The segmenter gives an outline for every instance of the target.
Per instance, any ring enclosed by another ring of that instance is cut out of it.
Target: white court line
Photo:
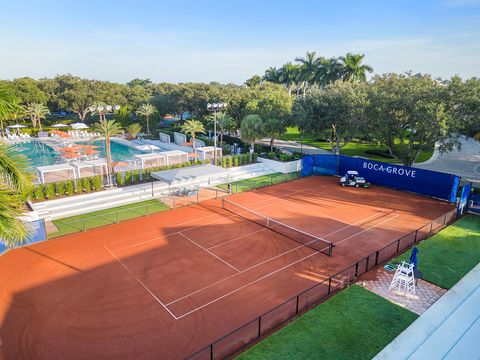
[[[200,245],[191,239],[181,232],[179,234],[189,241],[208,253],[212,256],[216,258],[228,266],[240,273],[240,270],[239,270],[235,267],[227,262],[204,247]]]
[[[177,299],[166,304],[167,307],[190,296],[194,295],[220,283],[230,279],[240,274],[248,271],[266,263],[273,260],[304,247],[308,247],[308,243],[305,245],[300,245],[287,251],[273,257],[251,266],[243,270],[236,274],[231,275],[223,279],[216,281],[216,282],[195,291]],[[364,221],[372,216],[366,218],[358,221],[348,226],[352,226],[353,226],[359,222]],[[331,235],[330,234],[324,235],[326,236]],[[331,232],[333,233],[337,231]]]
[[[336,245],[350,239],[351,238],[361,234],[374,228],[384,223],[394,219],[395,218],[396,218],[400,215],[396,215],[379,223],[369,228],[363,230],[353,235],[343,239],[342,240],[335,243],[335,245]]]
[[[250,233],[243,235],[237,237],[230,240],[207,248],[208,249],[213,249],[230,243],[249,236],[254,234],[268,230],[268,228],[262,228],[262,229],[254,231]],[[258,226],[260,226],[259,224]]]
[[[215,299],[196,308],[188,312],[181,315],[176,318],[177,320],[189,315],[190,314],[216,302],[241,290],[255,283],[273,275],[283,270],[300,262],[318,254],[318,252],[311,254],[300,259],[283,267],[263,276],[234,290]]]
[[[129,274],[132,277],[157,301],[175,320],[176,320],[180,319],[174,315],[167,307],[139,278],[133,274],[127,266],[106,246],[105,245],[105,249],[111,254],[111,256],[119,262]]]
[[[225,294],[191,310],[177,317],[177,320],[182,318],[193,313],[194,312],[214,303],[243,289],[262,280],[279,272],[289,267],[309,258],[318,254],[320,254],[317,252],[306,256],[292,263],[278,269],[261,277]],[[377,226],[382,224],[395,218],[399,216],[397,215],[394,216],[375,225],[365,230],[359,232],[345,239],[346,240],[372,229]],[[165,305],[169,306],[179,300],[175,300],[174,302],[171,302]]]
[[[164,238],[173,235],[177,235],[183,232],[190,231],[197,228],[205,226],[215,221],[220,218],[226,218],[230,219],[234,218],[238,218],[238,215],[233,214],[233,215],[228,214],[225,210],[221,209],[227,214],[218,214],[216,213],[202,217],[193,219],[193,220],[177,224],[174,226],[179,226],[201,219],[209,218],[215,216],[216,218],[207,222],[201,223],[203,224],[193,226],[189,228],[167,234],[150,238],[146,240],[114,250],[117,251],[122,251],[134,247],[138,246]],[[145,233],[140,234],[126,239],[111,243],[108,245],[110,246],[140,237],[144,237]],[[259,207],[259,209],[275,205],[281,202],[287,200],[281,200],[273,204],[271,203],[264,206]],[[272,200],[268,199],[253,203],[254,204],[270,201]]]

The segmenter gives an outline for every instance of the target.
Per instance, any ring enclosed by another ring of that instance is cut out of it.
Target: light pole
[[[107,161],[107,177],[108,187],[112,186],[112,173],[113,173],[111,152],[110,141],[110,135],[106,120],[106,113],[113,111],[118,111],[121,107],[118,105],[99,105],[97,106],[90,106],[89,109],[92,113],[97,111],[99,115],[99,121],[103,130],[105,139],[105,146]]]
[[[216,116],[218,111],[222,111],[226,109],[227,105],[227,103],[208,103],[207,106],[207,110],[214,113],[214,165],[217,165],[217,132],[216,128],[217,122],[217,118]]]

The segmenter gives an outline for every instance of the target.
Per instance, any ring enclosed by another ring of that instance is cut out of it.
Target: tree
[[[129,124],[131,120],[132,116],[132,114],[127,104],[126,106],[121,106],[119,110],[114,113],[114,120],[118,123],[123,127],[127,127]]]
[[[40,89],[39,84],[36,80],[28,77],[14,79],[11,83],[12,88],[15,95],[19,100],[19,102],[23,104],[32,103],[44,103],[48,100],[48,96],[44,91]]]
[[[294,88],[297,87],[301,79],[301,69],[300,65],[296,65],[289,62],[285,64],[278,70],[279,74],[280,82],[286,86],[289,95],[291,95]]]
[[[245,81],[245,85],[248,87],[252,87],[260,85],[262,81],[262,77],[258,75],[253,75],[253,76]]]
[[[337,58],[330,58],[326,59],[322,59],[320,62],[318,74],[318,83],[324,87],[342,78],[343,70],[342,65]]]
[[[275,137],[285,132],[286,123],[291,114],[293,104],[293,100],[284,87],[280,85],[269,83],[265,83],[260,86],[255,97],[247,103],[246,107],[249,113],[259,115],[262,119],[266,119],[265,130],[265,135],[269,135],[270,139],[270,145],[273,150],[273,148]]]
[[[197,120],[192,119],[190,120],[186,120],[184,124],[181,127],[182,132],[186,134],[190,134],[193,148],[193,149],[194,154],[196,150],[195,147],[195,139],[196,133],[201,133],[205,134],[205,130],[204,126],[201,122]]]
[[[231,116],[224,112],[220,112],[216,114],[216,118],[217,126],[220,130],[220,147],[224,146],[223,145],[223,136],[225,131],[231,129],[235,126],[235,122]],[[211,115],[213,116],[211,118],[213,122],[215,119],[215,115]]]
[[[369,89],[369,104],[367,108],[368,124],[373,135],[388,148],[390,154],[407,166],[411,166],[422,151],[432,149],[438,141],[440,143],[439,150],[444,151],[453,147],[458,142],[453,135],[455,128],[445,108],[444,100],[446,88],[428,76],[420,76],[387,74],[374,77],[373,82]]]
[[[466,136],[473,136],[480,131],[480,79],[476,78],[472,78],[464,81],[458,76],[454,76],[444,85],[446,90],[445,95],[446,109],[452,121],[452,126],[454,126],[457,132]]]
[[[278,69],[275,67],[269,67],[265,72],[264,77],[263,75],[263,80],[274,83],[281,83],[280,76],[280,69]]]
[[[99,132],[103,136],[105,140],[105,144],[107,160],[107,166],[108,170],[107,173],[107,177],[108,185],[110,186],[113,184],[112,179],[113,170],[112,165],[111,144],[110,139],[113,136],[119,135],[122,131],[122,128],[117,124],[115,120],[107,120],[103,113],[99,113],[99,121],[93,125],[93,130]]]
[[[6,82],[1,82],[0,85],[0,129],[4,130],[3,129],[3,121],[9,119],[11,115],[16,109],[16,104],[18,101],[13,92],[10,86]]]
[[[87,116],[90,112],[90,107],[92,104],[101,100],[101,98],[96,89],[95,82],[70,75],[61,75],[54,78],[57,85],[57,93],[58,93],[56,101],[60,109],[69,110],[75,112],[81,122],[85,122]]]
[[[12,147],[0,143],[0,239],[8,246],[13,246],[25,241],[30,233],[29,227],[20,217],[25,214],[24,203],[32,184],[32,177],[29,168],[29,163],[27,158],[19,153]]]
[[[128,126],[127,131],[131,138],[134,139],[138,136],[136,135],[142,131],[142,126],[138,123],[133,123]]]
[[[246,141],[250,143],[253,152],[255,140],[256,141],[260,139],[265,135],[265,127],[264,123],[262,119],[259,115],[254,114],[248,115],[242,120],[241,125],[241,138]]]
[[[300,64],[299,76],[303,83],[302,88],[304,97],[306,93],[306,89],[308,85],[314,85],[317,81],[318,77],[318,73],[320,65],[323,59],[322,57],[317,57],[315,52],[307,52],[305,58],[298,57],[294,60]]]
[[[142,104],[136,113],[139,115],[144,116],[146,120],[147,131],[147,135],[150,135],[149,118],[157,111],[155,107],[151,104],[147,103],[148,104]]]
[[[364,59],[365,55],[363,54],[359,54],[347,53],[344,57],[340,57],[340,61],[342,65],[342,76],[343,80],[356,82],[357,81],[362,82],[366,82],[366,73],[372,73],[374,69],[370,66],[362,63]]]
[[[32,103],[34,104],[29,104],[27,108],[27,112],[31,119],[33,127],[36,127],[37,122],[40,130],[42,129],[41,123],[41,119],[45,119],[47,115],[51,114],[50,113],[49,109],[44,104],[38,103]]]
[[[356,133],[361,124],[366,104],[366,93],[361,85],[338,81],[322,89],[314,89],[307,95],[305,99],[300,100],[301,104],[299,108],[303,111],[295,113],[301,116],[302,127],[315,134],[326,134],[331,146],[333,153],[340,154],[340,150]]]

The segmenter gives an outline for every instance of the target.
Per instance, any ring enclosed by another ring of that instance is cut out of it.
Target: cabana
[[[77,175],[76,169],[69,163],[62,163],[64,164],[59,164],[47,166],[41,166],[36,168],[37,173],[41,183],[47,183],[61,181],[76,179]]]
[[[166,164],[167,165],[171,165],[183,163],[188,162],[188,154],[189,153],[178,150],[174,150],[170,151],[167,151],[158,153],[165,156]]]
[[[219,182],[228,182],[228,177],[229,173],[225,168],[208,164],[206,165],[201,165],[175,169],[156,172],[151,173],[152,177],[158,180],[163,181],[170,185],[187,184],[185,183],[192,184],[200,182],[208,182],[209,184],[214,181]]]
[[[140,161],[141,167],[142,170],[147,168],[158,167],[167,165],[166,158],[166,156],[162,153],[151,153],[149,154],[139,154],[134,156],[134,158]]]
[[[102,159],[97,159],[99,160],[78,161],[71,163],[76,169],[77,174],[77,178],[80,178],[100,175],[105,177],[107,173],[107,165],[106,160]]]
[[[209,161],[214,159],[215,148],[212,146],[203,146],[205,147],[200,147],[196,149],[196,150],[199,155],[201,160]],[[222,148],[218,147],[216,148],[217,154],[217,159],[220,159],[222,156]]]

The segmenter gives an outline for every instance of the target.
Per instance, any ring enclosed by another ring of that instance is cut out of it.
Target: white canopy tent
[[[89,128],[89,126],[88,126],[84,123],[83,123],[77,122],[79,123],[74,123],[69,126],[73,128],[72,129],[78,130],[85,129]]]
[[[202,182],[208,182],[209,184],[213,182],[228,182],[228,178],[229,172],[225,169],[221,167],[208,164],[206,165],[193,166],[182,168],[162,171],[150,173],[152,177],[158,180],[166,182],[170,185],[177,184],[190,184]]]

